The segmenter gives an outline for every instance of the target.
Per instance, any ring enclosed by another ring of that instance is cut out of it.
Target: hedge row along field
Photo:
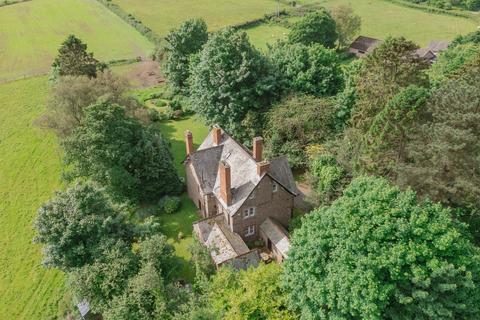
[[[88,44],[88,49],[94,52],[96,57],[104,61],[131,58],[138,56],[147,56],[154,46],[137,31],[110,11],[94,0],[35,0],[0,8],[0,82],[27,76],[47,73],[60,45],[65,39],[68,34],[74,34]]]

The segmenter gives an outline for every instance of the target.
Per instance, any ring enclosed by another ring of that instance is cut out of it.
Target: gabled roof
[[[230,215],[234,215],[262,179],[267,175],[276,181],[295,197],[298,193],[294,179],[286,157],[281,157],[271,160],[270,169],[264,176],[257,176],[257,163],[248,149],[234,139],[224,131],[222,130],[220,145],[214,145],[212,132],[209,133],[196,152],[193,153],[186,159],[191,161],[194,169],[204,193],[213,193]],[[218,168],[220,160],[225,162],[231,167],[231,203],[228,205],[224,203],[220,194],[220,178],[218,174]]]
[[[224,224],[222,215],[210,218],[209,218],[195,222],[193,226],[196,233],[199,237],[201,242],[205,244],[210,250],[210,254],[216,265],[219,265],[226,262],[249,253],[250,251],[240,236],[230,231]]]
[[[355,49],[364,52],[368,52],[372,50],[377,46],[382,43],[382,40],[364,36],[358,36],[350,46],[351,49]]]
[[[290,247],[290,243],[287,231],[277,222],[271,218],[267,218],[260,226],[260,230],[264,232],[267,237],[271,240],[274,245],[286,259]]]

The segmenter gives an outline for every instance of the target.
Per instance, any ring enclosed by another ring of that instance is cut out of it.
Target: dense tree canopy
[[[273,66],[278,78],[283,84],[288,91],[301,92],[318,96],[327,96],[334,95],[342,86],[342,73],[340,67],[340,62],[338,56],[334,50],[328,49],[318,44],[308,46],[301,44],[296,44],[290,45],[286,43],[279,43],[269,51],[269,58]]]
[[[79,76],[96,77],[98,71],[102,71],[106,68],[106,64],[100,62],[94,58],[93,53],[87,52],[87,45],[85,44],[79,39],[73,35],[69,35],[65,41],[62,44],[58,52],[58,55],[55,59],[52,65],[52,76],[56,79],[60,76]]]
[[[157,200],[167,194],[176,194],[181,191],[182,185],[172,162],[172,158],[167,143],[158,130],[152,127],[144,128],[136,119],[126,116],[124,108],[117,105],[103,103],[90,106],[86,109],[84,123],[74,131],[63,143],[65,151],[65,161],[71,167],[70,175],[89,178],[103,186],[115,197],[144,201],[150,201]]]
[[[330,206],[317,209],[304,218],[301,226],[293,235],[289,257],[286,261],[284,279],[292,307],[301,312],[302,319],[473,319],[480,317],[480,252],[465,235],[464,226],[452,219],[452,212],[436,204],[418,202],[415,193],[411,191],[402,192],[398,188],[390,186],[385,179],[370,177],[363,177],[354,180],[341,197]]]
[[[303,18],[294,24],[289,32],[288,39],[290,43],[300,43],[306,45],[310,45],[316,43],[320,44],[328,48],[333,48],[337,40],[338,36],[336,28],[336,24],[330,13],[323,9],[321,10],[306,14]]]
[[[321,99],[310,96],[304,96],[301,95],[289,97],[274,107],[268,112],[266,126],[264,132],[266,143],[267,154],[270,156],[287,155],[290,165],[297,168],[306,167],[308,163],[308,158],[306,155],[306,148],[308,145],[321,143],[330,138],[334,131],[333,124],[335,110],[333,102],[325,98]]]
[[[164,70],[167,78],[176,90],[181,90],[185,88],[187,80],[190,74],[189,70],[190,56],[200,51],[203,46],[208,40],[207,25],[203,19],[192,19],[185,21],[178,29],[172,29],[165,38],[167,45],[166,49],[167,53],[167,57]]]
[[[276,93],[274,82],[271,76],[268,61],[249,43],[246,33],[236,31],[230,27],[219,31],[211,36],[193,64],[192,69],[190,92],[191,103],[194,110],[206,120],[208,124],[217,123],[236,137],[245,139],[247,129],[256,131],[260,128],[252,128],[243,124],[248,114],[260,112],[269,106],[273,97]]]
[[[90,183],[78,183],[63,192],[58,192],[54,198],[44,204],[39,210],[35,225],[37,235],[34,241],[44,244],[44,263],[48,266],[68,271],[92,262],[103,255],[103,251],[118,241],[131,241],[133,237],[133,226],[126,222],[126,214],[115,208],[103,192]]]

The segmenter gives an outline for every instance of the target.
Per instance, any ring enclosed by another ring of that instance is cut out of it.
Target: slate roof
[[[214,144],[212,130],[207,136],[198,149],[187,158],[191,162],[205,194],[213,193],[219,201],[231,216],[235,214],[250,194],[265,176],[257,176],[256,162],[250,151],[222,130],[221,139],[219,146]],[[288,161],[286,157],[279,157],[274,159],[270,160],[270,169],[267,173],[271,178],[275,180],[289,192],[296,196],[298,192]],[[220,178],[218,174],[218,168],[220,160],[225,162],[231,167],[231,194],[232,198],[230,205],[225,204],[220,195]]]
[[[436,54],[447,49],[450,43],[449,41],[438,40],[434,40],[432,41],[431,41],[427,49],[431,51]]]
[[[218,216],[198,221],[194,223],[193,227],[200,240],[211,250],[210,254],[216,265],[220,265],[238,257],[243,257],[241,262],[236,262],[241,269],[251,264],[255,265],[256,257],[249,255],[250,251],[240,236],[230,231],[224,224],[222,215],[218,215]]]
[[[285,258],[288,256],[288,251],[290,247],[290,242],[287,231],[277,222],[271,218],[267,218],[260,226],[260,230],[264,232],[267,237],[271,240],[273,244],[281,253]]]
[[[351,49],[355,49],[359,51],[366,52],[368,52],[372,50],[384,41],[377,39],[364,36],[358,36],[350,46]]]

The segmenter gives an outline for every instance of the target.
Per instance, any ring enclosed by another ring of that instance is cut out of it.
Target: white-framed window
[[[277,192],[278,190],[278,185],[274,180],[272,183],[272,192]]]
[[[244,209],[244,219],[249,218],[255,216],[256,211],[255,207],[249,207],[251,208]]]
[[[255,197],[255,191],[252,191],[252,192],[249,197],[249,199],[254,199]]]
[[[251,236],[255,234],[255,225],[251,225],[251,226],[246,227],[244,231],[245,231],[244,233],[245,237],[247,237]]]

